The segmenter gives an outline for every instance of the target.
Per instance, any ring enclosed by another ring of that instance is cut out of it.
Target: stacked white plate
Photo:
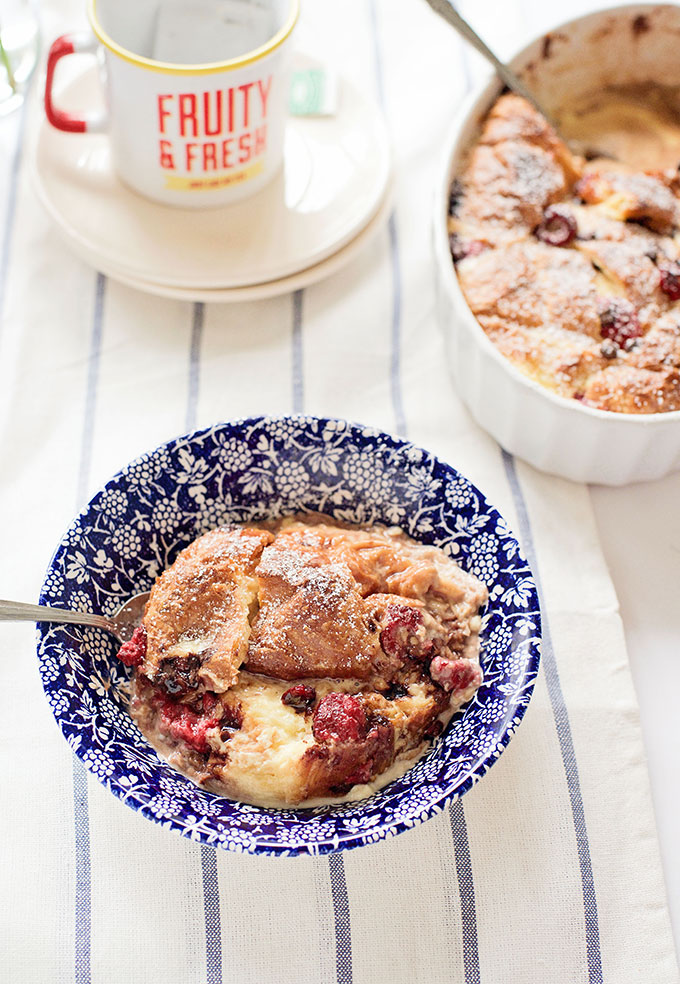
[[[266,188],[248,200],[220,209],[180,209],[153,203],[127,188],[113,171],[106,134],[62,134],[43,120],[31,151],[33,173],[40,198],[74,251],[84,260],[107,275],[144,291],[185,300],[227,302],[264,298],[302,288],[338,270],[358,253],[382,226],[389,213],[390,150],[384,122],[379,109],[345,80],[339,80],[336,113],[326,116],[290,117],[286,132],[284,168]],[[95,68],[74,77],[60,95],[60,102],[74,113],[90,110],[100,97],[100,85]]]

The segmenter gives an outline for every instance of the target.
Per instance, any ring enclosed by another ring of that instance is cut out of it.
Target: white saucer
[[[99,264],[98,269],[107,276],[136,289],[159,296],[188,302],[229,303],[262,300],[304,288],[338,271],[352,260],[374,237],[386,223],[392,208],[392,195],[388,192],[375,215],[358,235],[346,245],[325,260],[288,277],[249,286],[232,288],[186,288],[156,283],[128,276],[112,265]],[[73,243],[75,252],[88,262],[89,258],[81,253],[80,249]]]
[[[75,251],[99,270],[147,290],[165,287],[187,292],[241,289],[274,284],[306,271],[309,282],[327,274],[323,262],[353,243],[384,205],[391,167],[389,145],[381,112],[345,80],[341,80],[337,113],[331,117],[291,117],[287,126],[284,171],[256,196],[222,209],[180,209],[153,203],[125,187],[112,170],[107,135],[64,134],[42,121],[32,151],[33,173],[41,200]],[[71,80],[60,95],[61,104],[76,113],[93,107],[100,89],[96,69],[89,69]]]

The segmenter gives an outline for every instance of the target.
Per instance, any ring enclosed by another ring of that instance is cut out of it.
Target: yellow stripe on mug
[[[260,160],[249,166],[233,172],[209,177],[185,177],[177,175],[167,175],[165,187],[172,190],[185,191],[208,191],[223,188],[248,181],[260,174],[265,164]]]

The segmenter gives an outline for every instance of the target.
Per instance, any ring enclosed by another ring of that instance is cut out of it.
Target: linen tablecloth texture
[[[303,292],[263,302],[224,306],[181,303],[144,295],[99,275],[71,255],[36,199],[30,176],[31,141],[42,116],[37,98],[19,115],[0,121],[0,503],[3,533],[0,596],[34,601],[53,547],[78,507],[124,462],[191,427],[259,412],[335,414],[404,435],[456,466],[484,491],[518,533],[541,587],[545,620],[543,668],[526,719],[497,765],[464,799],[422,826],[371,847],[321,858],[271,859],[217,852],[155,827],[116,800],[82,769],[61,737],[41,691],[31,625],[2,625],[0,869],[2,873],[1,978],[9,984],[288,982],[551,984],[669,984],[678,981],[636,704],[615,596],[598,544],[587,488],[542,475],[507,456],[473,423],[451,387],[435,312],[435,281],[430,243],[432,194],[446,128],[479,63],[420,0],[305,0],[298,43],[335,65],[384,106],[395,150],[395,210],[384,233],[341,273]],[[504,55],[536,31],[584,8],[486,0],[463,9]],[[42,11],[45,40],[84,22],[80,0],[44,0]]]

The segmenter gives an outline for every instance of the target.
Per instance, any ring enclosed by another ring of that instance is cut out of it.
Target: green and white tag
[[[321,68],[315,68],[306,70],[296,71],[292,74],[289,98],[289,114],[296,116],[331,116],[335,114],[337,107],[337,76]]]

